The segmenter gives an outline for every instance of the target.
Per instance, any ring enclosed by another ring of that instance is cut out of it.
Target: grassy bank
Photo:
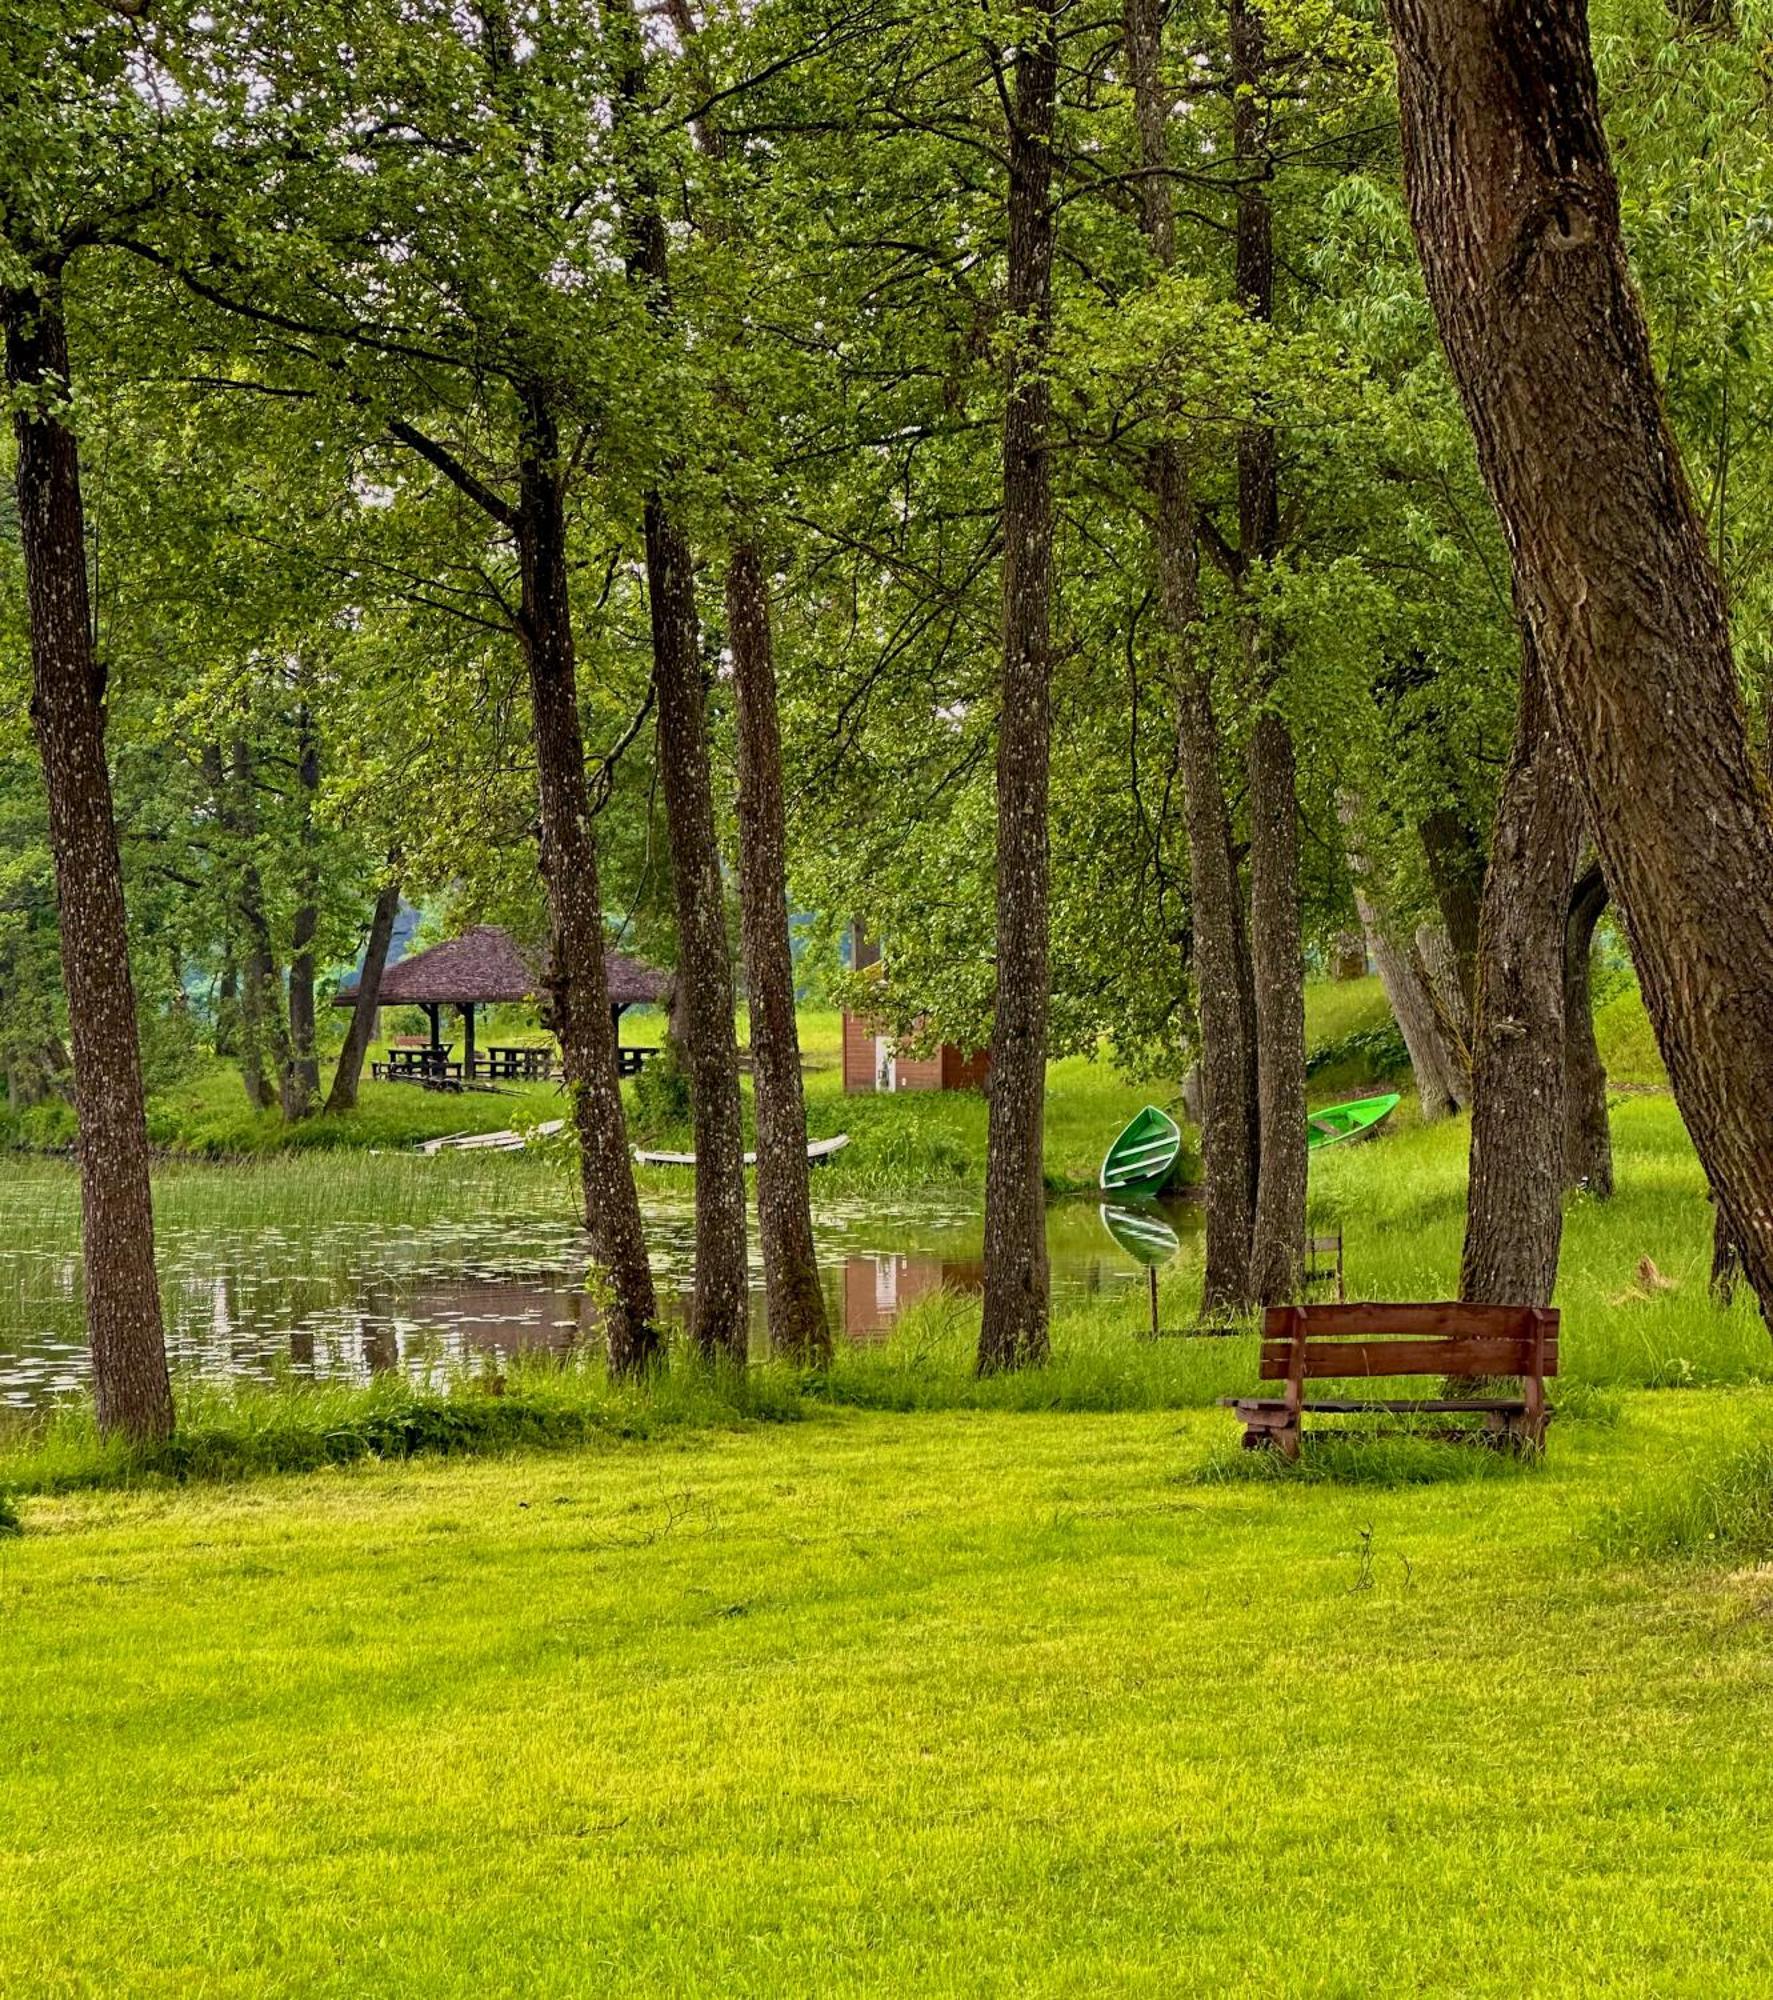
[[[356,1464],[277,1485],[33,1501],[27,1537],[0,1545],[0,1960],[35,1993],[418,1995],[1305,1992],[1331,1994],[1758,1991],[1773,1906],[1760,1801],[1771,1783],[1767,1578],[1617,1564],[1593,1538],[1607,1509],[1766,1418],[1762,1397],[1632,1396],[1617,1427],[1568,1426],[1543,1471],[1422,1486],[1215,1483],[1225,1415],[849,1417],[490,1463]]]
[[[496,1452],[820,1414],[831,1409],[1106,1413],[1200,1408],[1253,1383],[1256,1338],[1147,1340],[1144,1296],[1137,1289],[1068,1301],[1055,1318],[1049,1367],[980,1381],[973,1371],[979,1312],[976,1296],[937,1291],[911,1306],[885,1341],[841,1346],[829,1375],[815,1379],[775,1365],[754,1367],[742,1384],[711,1379],[679,1352],[659,1383],[642,1391],[608,1384],[595,1353],[525,1366],[493,1358],[421,1395],[400,1377],[320,1391],[297,1380],[235,1392],[185,1387],[187,1440],[148,1469],[158,1477],[231,1476],[406,1451]],[[1560,1403],[1587,1413],[1625,1389],[1761,1384],[1773,1379],[1773,1349],[1747,1290],[1724,1312],[1708,1296],[1710,1212],[1698,1166],[1669,1100],[1651,1096],[1625,1100],[1614,1113],[1620,1192],[1611,1203],[1571,1202],[1557,1301],[1564,1314]],[[523,1219],[563,1196],[537,1164],[464,1155],[442,1162],[411,1157],[275,1160],[245,1169],[170,1168],[157,1182],[163,1244],[248,1261],[268,1226],[284,1271],[322,1298],[367,1228],[430,1230],[450,1215]],[[1357,1298],[1445,1297],[1455,1290],[1463,1222],[1465,1127],[1457,1121],[1426,1129],[1403,1118],[1385,1138],[1325,1154],[1313,1167],[1313,1223],[1343,1228],[1350,1291]],[[96,1444],[85,1407],[74,1403],[46,1429],[28,1416],[0,1421],[0,1486],[30,1492],[141,1476]],[[29,1212],[40,1238],[71,1253],[77,1241],[76,1185],[66,1167],[40,1162],[7,1170],[14,1214]],[[1199,1304],[1198,1242],[1192,1242],[1161,1277],[1160,1321],[1167,1330],[1192,1325]],[[870,1224],[863,1239],[876,1250],[921,1240],[912,1217]],[[0,1260],[0,1336],[42,1309],[10,1298]],[[77,1338],[77,1301],[63,1306]]]
[[[564,1100],[556,1084],[514,1086],[495,1092],[436,1093],[405,1085],[365,1083],[355,1112],[287,1125],[275,1111],[252,1111],[234,1065],[211,1061],[150,1100],[150,1135],[165,1155],[229,1162],[285,1154],[409,1150],[424,1138],[526,1127],[563,1115]],[[800,1022],[810,1137],[850,1133],[852,1146],[821,1174],[834,1190],[983,1188],[987,1108],[980,1093],[844,1094],[839,1014],[808,1008]],[[1314,1104],[1408,1084],[1408,1066],[1377,979],[1316,983],[1307,990],[1309,1093]],[[1107,1139],[1146,1101],[1176,1107],[1180,1090],[1175,1078],[1124,1078],[1102,1064],[1074,1058],[1050,1066],[1045,1171],[1052,1190],[1093,1188]],[[1603,1055],[1615,1085],[1628,1090],[1665,1088],[1666,1082],[1635,986],[1606,1001],[1596,1019]],[[10,1122],[0,1109],[0,1143],[67,1144],[73,1133],[67,1107],[56,1104]],[[685,1151],[694,1141],[686,1119],[661,1119],[630,1083],[624,1086],[631,1127],[647,1145]],[[664,1037],[661,1017],[635,1009],[622,1018],[624,1041],[654,1046]],[[681,1184],[681,1176],[653,1174],[642,1185],[665,1193]],[[749,1078],[742,1084],[748,1138],[754,1131]]]

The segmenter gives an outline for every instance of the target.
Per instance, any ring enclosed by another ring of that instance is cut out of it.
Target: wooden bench
[[[1544,1381],[1557,1373],[1558,1314],[1554,1309],[1450,1303],[1396,1304],[1294,1305],[1267,1309],[1262,1337],[1260,1380],[1286,1384],[1282,1396],[1221,1399],[1244,1422],[1244,1448],[1276,1447],[1289,1459],[1298,1458],[1301,1414],[1385,1413],[1390,1414],[1481,1413],[1494,1439],[1518,1449],[1541,1450],[1548,1418]],[[1307,1384],[1331,1379],[1420,1377],[1481,1381],[1497,1377],[1520,1378],[1518,1395],[1473,1394],[1414,1398],[1327,1398],[1307,1395]]]

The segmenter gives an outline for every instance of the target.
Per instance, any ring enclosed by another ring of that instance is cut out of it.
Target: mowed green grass
[[[266,1995],[1304,1994],[1762,1991],[1773,1906],[1773,1575],[1615,1565],[1589,1532],[1604,1510],[1767,1421],[1766,1392],[1629,1395],[1618,1424],[1563,1424],[1542,1471],[1503,1471],[1483,1452],[1449,1453],[1439,1485],[1213,1481],[1232,1427],[1225,1413],[856,1415],[552,1458],[360,1467],[304,1480],[30,1502],[25,1536],[0,1548],[0,1985],[17,1994]]]

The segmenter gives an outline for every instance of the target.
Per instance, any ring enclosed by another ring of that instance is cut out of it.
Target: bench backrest
[[[1270,1307],[1265,1314],[1260,1373],[1263,1381],[1428,1375],[1460,1377],[1507,1376],[1543,1377],[1556,1376],[1559,1317],[1556,1309],[1447,1303],[1355,1303]]]

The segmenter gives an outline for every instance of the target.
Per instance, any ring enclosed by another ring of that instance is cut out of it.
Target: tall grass
[[[572,1363],[515,1361],[499,1372],[463,1373],[438,1389],[422,1389],[395,1375],[362,1383],[179,1383],[179,1426],[173,1439],[141,1449],[98,1437],[89,1403],[65,1403],[0,1445],[0,1495],[56,1493],[95,1487],[159,1485],[309,1470],[366,1459],[401,1459],[423,1454],[484,1455],[582,1446],[597,1440],[642,1439],[670,1431],[792,1420],[803,1412],[791,1375],[779,1369],[737,1370],[681,1359],[638,1384],[612,1381],[598,1359]]]
[[[1712,1446],[1675,1464],[1626,1500],[1601,1512],[1593,1536],[1602,1554],[1617,1560],[1673,1561],[1733,1567],[1773,1561],[1773,1441],[1757,1440]]]

